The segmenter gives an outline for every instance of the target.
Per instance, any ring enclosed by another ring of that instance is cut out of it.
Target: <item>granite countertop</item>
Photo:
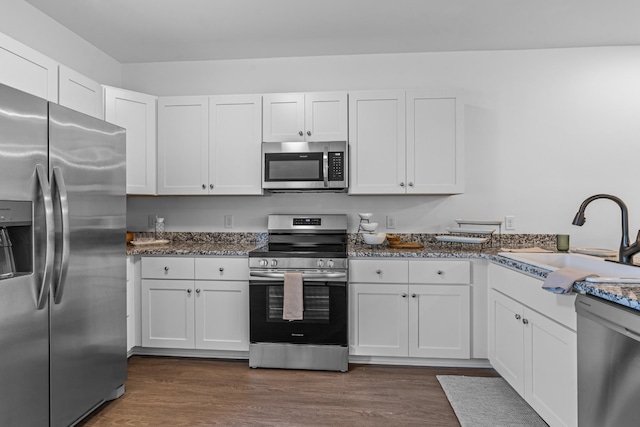
[[[498,255],[500,249],[499,245],[488,246],[484,245],[480,247],[473,244],[453,244],[433,242],[423,239],[424,248],[418,249],[393,249],[386,244],[380,245],[368,245],[353,239],[349,242],[347,251],[350,258],[366,258],[371,257],[394,258],[467,258],[486,259],[497,264],[544,279],[550,271]],[[127,255],[146,255],[169,256],[173,255],[190,256],[247,256],[250,251],[262,246],[266,243],[263,235],[255,239],[251,236],[247,239],[228,238],[204,239],[198,235],[192,240],[190,235],[163,245],[149,245],[137,246],[127,245]],[[574,283],[574,291],[589,294],[640,311],[640,286],[631,286],[627,284],[583,282]],[[534,243],[530,246],[545,246]]]
[[[127,245],[127,255],[160,255],[169,256],[173,255],[190,256],[248,256],[248,252],[256,248],[257,243],[236,243],[214,242],[202,242],[174,241],[167,244],[159,245],[141,245],[139,246]]]

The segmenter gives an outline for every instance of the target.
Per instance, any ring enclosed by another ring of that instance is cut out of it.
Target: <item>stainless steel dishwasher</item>
[[[640,312],[599,298],[587,295],[578,295],[575,304],[577,316],[578,376],[578,426],[583,427],[623,427],[640,425],[640,420],[637,414],[640,397]]]

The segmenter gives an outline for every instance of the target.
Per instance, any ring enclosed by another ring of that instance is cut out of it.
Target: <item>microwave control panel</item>
[[[328,152],[329,160],[329,174],[328,181],[345,181],[344,166],[344,152]]]

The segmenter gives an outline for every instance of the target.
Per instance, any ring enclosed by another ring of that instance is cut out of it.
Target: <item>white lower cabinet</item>
[[[135,306],[135,288],[134,265],[134,260],[132,256],[126,256],[126,313],[127,335],[127,352],[131,351],[134,346],[136,341],[135,314],[136,313]]]
[[[501,290],[491,289],[489,297],[489,358],[492,365],[550,426],[577,426],[577,339],[575,331],[525,304],[529,301],[516,299],[521,292],[540,292],[542,297],[560,300],[557,307],[549,306],[550,311],[564,311],[566,303],[562,298],[574,300],[571,296],[551,294],[541,289],[542,281],[492,264],[490,268],[490,287],[496,286]],[[507,288],[513,291],[511,295],[503,293]]]
[[[452,261],[362,260],[351,260],[350,265],[351,282],[350,287],[350,354],[358,356],[386,356],[470,359],[470,266],[468,261]]]
[[[143,257],[142,262],[142,347],[185,349],[226,350],[247,351],[249,336],[248,318],[249,314],[248,299],[248,264],[245,258]]]

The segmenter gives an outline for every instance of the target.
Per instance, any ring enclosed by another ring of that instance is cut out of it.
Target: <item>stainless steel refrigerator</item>
[[[125,131],[121,128],[5,86],[0,85],[0,229],[3,242],[0,249],[0,412],[0,426],[64,426],[73,425],[106,400],[117,398],[123,393],[126,376],[126,295],[125,249],[126,207],[125,182]]]

